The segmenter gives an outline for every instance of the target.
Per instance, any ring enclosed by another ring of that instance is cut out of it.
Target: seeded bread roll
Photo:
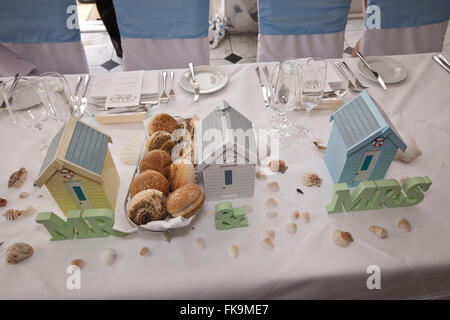
[[[173,217],[183,216],[185,218],[189,218],[200,210],[205,200],[205,196],[198,185],[194,184],[188,184],[179,188],[169,195],[167,199],[166,208],[169,214]]]
[[[164,175],[154,170],[149,170],[142,172],[138,176],[131,182],[130,189],[130,197],[132,198],[138,193],[144,190],[151,189],[155,189],[162,192],[165,195],[167,195],[169,191],[169,185],[168,181],[164,176]]]
[[[185,159],[178,159],[170,165],[169,172],[169,178],[168,178],[170,186],[170,191],[173,191],[183,186],[183,185],[190,184],[195,182],[194,167],[191,162]]]
[[[147,189],[149,190],[144,190],[135,195],[131,200],[128,209],[128,216],[135,224],[140,225],[147,224],[148,222],[165,219],[167,215],[166,206],[166,199],[162,192],[152,189]]]
[[[170,133],[171,133],[176,129],[178,128],[178,124],[176,120],[171,116],[167,114],[163,113],[162,113],[155,115],[151,120],[148,125],[148,135],[150,136],[154,133],[158,131],[164,131]]]
[[[163,150],[171,154],[172,149],[176,145],[176,141],[175,141],[170,133],[163,131],[158,131],[154,133],[147,139],[145,149],[146,152],[154,150]]]
[[[143,172],[147,170],[153,170],[157,171],[161,173],[166,177],[168,177],[169,171],[169,167],[172,162],[170,154],[168,152],[161,150],[151,150],[153,151],[146,152],[143,156],[140,162],[139,167],[140,172]]]

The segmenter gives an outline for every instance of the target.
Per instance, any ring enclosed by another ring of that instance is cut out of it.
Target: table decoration
[[[245,218],[246,211],[244,207],[240,207],[234,208],[233,207],[231,202],[221,202],[215,205],[215,225],[217,230],[228,230],[233,228],[248,227],[248,220],[246,216]]]

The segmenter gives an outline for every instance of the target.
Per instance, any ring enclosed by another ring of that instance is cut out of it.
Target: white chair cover
[[[259,27],[257,61],[260,62],[277,61],[287,58],[303,58],[308,57],[331,58],[339,58],[343,57],[344,41],[344,33],[351,0],[317,0],[313,1],[303,0],[258,0]]]
[[[40,73],[53,71],[66,74],[77,73],[89,73],[85,52],[81,42],[75,0],[0,0],[0,43],[7,48],[36,66],[36,72]]]
[[[209,49],[208,38],[209,16],[209,0],[135,0],[131,3],[127,0],[114,0],[116,13],[122,40],[124,69],[128,71],[135,70],[148,70],[186,67],[190,61],[196,65],[209,65]]]
[[[4,46],[0,44],[0,77],[6,77],[13,76],[17,73],[24,75],[28,75],[32,73],[32,71],[36,69],[36,66],[30,62],[22,58]]]
[[[442,51],[444,39],[447,28],[450,15],[450,0],[429,0],[425,1],[419,0],[368,0],[368,7],[366,15],[366,27],[363,33],[360,44],[360,51],[366,55],[394,55],[433,52],[438,52]],[[376,22],[374,14],[379,15],[380,29],[374,29]]]

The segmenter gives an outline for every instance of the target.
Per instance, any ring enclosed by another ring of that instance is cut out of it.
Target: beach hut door
[[[221,192],[223,196],[226,196],[235,195],[238,193],[236,171],[237,167],[235,166],[226,166],[221,168],[222,170],[222,190]]]
[[[82,182],[78,181],[72,181],[68,182],[65,182],[66,186],[67,187],[75,202],[78,208],[81,210],[93,208],[93,207],[87,196],[87,195],[82,185]]]
[[[377,156],[380,151],[381,150],[373,150],[365,152],[365,153],[363,157],[358,170],[355,176],[354,181],[354,182],[358,182],[368,180],[373,169],[376,161]]]

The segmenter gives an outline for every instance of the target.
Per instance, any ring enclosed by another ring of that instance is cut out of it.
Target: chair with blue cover
[[[89,73],[87,61],[84,49],[80,39],[80,32],[78,24],[76,0],[0,0],[0,45],[2,45],[19,57],[36,66],[36,73],[50,72],[52,71],[64,74],[83,73]],[[2,63],[0,60],[0,69]]]
[[[149,70],[169,68],[179,68],[186,67],[190,61],[195,65],[209,65],[209,46],[208,39],[209,17],[209,0],[113,0],[121,36],[123,51],[123,64],[125,70]]]
[[[258,10],[259,28],[257,62],[279,61],[285,58],[302,58],[307,57],[330,58],[339,58],[343,56],[345,28],[350,7],[351,0],[258,0]]]
[[[366,55],[389,55],[408,54],[432,52],[438,52],[442,51],[444,39],[448,24],[450,15],[450,0],[368,0],[366,15],[366,26],[360,42],[360,51]]]

